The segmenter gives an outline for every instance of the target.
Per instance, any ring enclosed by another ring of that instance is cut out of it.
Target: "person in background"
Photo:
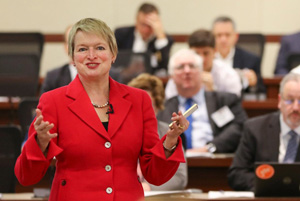
[[[237,148],[241,135],[243,122],[247,119],[247,115],[241,105],[240,99],[234,94],[224,92],[212,91],[205,91],[202,82],[202,78],[201,74],[202,70],[202,58],[191,49],[181,49],[171,56],[169,64],[169,72],[176,85],[178,95],[166,101],[164,110],[158,113],[157,118],[162,121],[169,123],[169,119],[172,115],[172,111],[175,110],[185,111],[194,104],[198,104],[198,109],[187,118],[190,122],[190,126],[185,132],[187,152],[201,152],[224,153],[233,153]]]
[[[245,122],[244,128],[241,140],[237,150],[235,154],[233,162],[229,170],[228,178],[229,184],[234,190],[253,191],[255,187],[254,183],[255,175],[254,166],[255,162],[272,162],[289,163],[300,162],[300,152],[299,148],[300,130],[300,74],[288,73],[282,80],[280,84],[280,90],[278,96],[278,105],[279,111],[256,117],[250,119]]]
[[[275,75],[284,75],[290,72],[290,68],[288,65],[288,57],[292,54],[300,54],[300,32],[298,32],[296,33],[284,36],[281,39],[281,44],[276,63],[276,66],[274,72]]]
[[[77,73],[77,69],[73,66],[71,58],[70,57],[70,61],[62,66],[54,69],[48,72],[47,73],[42,85],[41,88],[40,94],[42,94],[45,92],[67,85],[76,77]],[[72,25],[71,25],[66,28],[64,35],[64,46],[66,54],[68,54],[68,36],[70,31],[72,27]]]
[[[164,109],[164,87],[162,81],[158,77],[149,74],[143,73],[129,82],[128,85],[137,88],[145,90],[149,95],[152,101],[153,108],[156,115],[160,111]],[[142,181],[143,187],[145,191],[153,190],[156,191],[178,190],[182,190],[186,187],[188,178],[187,177],[187,163],[181,163],[177,171],[173,177],[169,181],[162,185],[158,186],[150,184],[145,180],[141,179]],[[158,120],[158,133],[160,138],[162,138],[169,128],[169,125],[166,123]],[[139,167],[138,171],[140,178],[143,178]]]
[[[232,68],[226,64],[218,60],[214,59],[215,51],[215,42],[214,35],[209,31],[202,29],[200,29],[193,32],[189,37],[188,41],[189,47],[202,57],[203,61],[203,70],[201,75],[202,77],[202,84],[206,91],[221,91],[226,92],[233,93],[240,97],[242,91],[242,87],[240,78],[237,72]],[[166,94],[166,100],[178,94],[177,92],[175,84],[173,80],[169,79],[168,83],[167,83],[165,92]]]
[[[117,41],[118,47],[120,51],[125,50],[131,50],[138,53],[141,52],[150,52],[152,55],[151,59],[151,63],[153,68],[153,74],[158,76],[163,77],[167,76],[167,69],[170,51],[171,47],[173,43],[173,39],[165,33],[159,13],[158,9],[155,5],[148,3],[143,3],[139,8],[136,17],[136,21],[135,26],[123,27],[117,28],[115,31],[115,36]]]
[[[118,52],[116,41],[112,31],[103,21],[92,18],[86,18],[77,22],[72,28],[69,35],[69,54],[78,73],[75,79],[68,85],[42,94],[39,101],[36,118],[29,128],[29,137],[23,148],[21,155],[17,159],[15,167],[15,174],[21,185],[31,185],[36,183],[43,177],[54,156],[56,157],[56,170],[50,193],[49,201],[65,200],[70,201],[95,200],[107,200],[118,201],[129,200],[136,201],[144,198],[142,186],[137,177],[136,167],[139,160],[143,175],[151,184],[160,185],[168,181],[175,173],[180,163],[185,161],[180,136],[188,127],[189,123],[184,117],[181,112],[173,113],[171,120],[175,122],[160,141],[157,132],[157,122],[150,97],[145,91],[127,86],[116,82],[109,77],[109,72],[111,65],[115,60]]]
[[[215,58],[226,63],[230,66],[236,69],[239,73],[242,79],[244,91],[249,92],[261,93],[265,93],[265,88],[261,74],[261,58],[260,58],[253,54],[236,46],[238,39],[238,35],[234,21],[230,18],[226,16],[221,16],[216,19],[213,23],[212,31],[215,36],[216,44],[216,51]]]

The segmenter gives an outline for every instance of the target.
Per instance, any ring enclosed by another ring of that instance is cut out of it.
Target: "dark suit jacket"
[[[169,36],[167,36],[168,42],[167,46],[161,49],[156,49],[154,44],[156,39],[156,38],[149,42],[148,47],[148,51],[157,55],[158,61],[158,67],[154,68],[154,72],[160,69],[164,69],[167,70],[168,63],[170,51],[171,47],[173,43],[173,39]],[[121,50],[132,50],[133,46],[134,38],[134,32],[135,28],[136,27],[133,26],[129,27],[122,27],[115,30],[115,36],[117,41],[118,49]]]
[[[235,53],[233,61],[233,67],[236,68],[242,69],[246,68],[254,70],[257,76],[257,79],[256,92],[262,92],[262,93],[266,91],[261,74],[261,59],[255,55],[238,47],[236,47]]]
[[[285,36],[282,37],[281,42],[281,46],[278,55],[275,69],[274,74],[280,75],[284,75],[288,73],[289,71],[289,69],[287,61],[289,55],[295,53],[300,53],[300,32],[297,33]]]
[[[247,115],[241,105],[241,103],[237,96],[233,94],[222,92],[205,92],[205,97],[210,123],[213,133],[214,138],[211,142],[217,147],[217,152],[222,153],[230,153],[235,151],[238,145],[241,135],[243,122],[247,119]],[[219,129],[211,118],[211,114],[213,113],[225,105],[227,105],[236,118]],[[158,114],[157,118],[168,123],[169,123],[173,112],[177,112],[179,104],[178,98],[177,96],[168,100],[165,104],[165,110]]]
[[[60,87],[63,86],[67,85],[72,81],[70,72],[69,68],[69,64],[66,64],[62,66],[48,72],[47,73],[44,81],[42,85],[40,94]]]
[[[234,160],[229,170],[228,178],[229,184],[234,190],[254,190],[254,180],[255,176],[254,169],[254,162],[278,162],[279,153],[280,137],[280,119],[279,121],[280,112],[275,112],[273,113],[253,118],[245,122],[243,134],[238,148],[235,154]],[[300,154],[299,145],[298,152],[296,157],[296,161],[300,161]]]

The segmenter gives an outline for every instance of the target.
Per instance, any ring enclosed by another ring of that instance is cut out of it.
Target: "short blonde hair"
[[[75,36],[78,31],[82,31],[88,33],[92,33],[100,36],[104,38],[104,40],[108,43],[111,53],[112,51],[113,56],[117,56],[118,50],[116,41],[115,36],[111,29],[108,27],[106,23],[98,19],[92,18],[86,18],[79,21],[74,25],[73,26],[69,34],[68,47],[68,53],[71,58],[73,58],[74,54],[74,42]]]
[[[157,77],[156,76],[145,73],[143,73],[138,76],[130,81],[128,84],[128,86],[130,86],[148,91],[150,92],[152,97],[154,100],[155,107],[159,110],[163,110],[164,108],[164,100],[165,96],[163,82]]]

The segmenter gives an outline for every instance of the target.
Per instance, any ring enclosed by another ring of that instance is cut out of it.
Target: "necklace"
[[[99,105],[95,104],[92,102],[91,102],[94,108],[103,108],[108,106],[109,105],[109,101],[108,101],[103,105]]]

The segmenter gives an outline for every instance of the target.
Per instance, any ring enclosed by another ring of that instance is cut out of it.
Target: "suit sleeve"
[[[158,67],[154,70],[156,71],[160,69],[165,69],[167,71],[168,64],[170,52],[171,48],[173,44],[173,39],[169,36],[167,36],[168,44],[162,48],[160,49],[155,48],[155,44],[154,46],[155,41],[154,40],[150,46],[149,44],[150,51],[155,54],[156,57],[158,62]]]
[[[288,73],[289,71],[288,69],[287,58],[290,51],[289,45],[286,39],[286,37],[282,37],[281,44],[277,59],[276,64],[275,70],[274,74],[279,75],[283,75]]]
[[[244,129],[241,141],[235,154],[233,162],[230,168],[229,167],[228,179],[229,185],[235,190],[241,190],[245,191],[254,190],[254,176],[255,178],[254,169],[254,158],[256,154],[255,152],[256,148],[256,141],[254,136],[252,133],[251,129],[251,125],[246,123]]]
[[[56,145],[57,139],[55,138],[50,141],[48,148],[47,157],[44,156],[36,141],[36,136],[37,134],[34,128],[33,123],[36,121],[34,120],[31,125],[29,129],[28,135],[29,135],[28,139],[25,144],[21,153],[16,162],[15,167],[15,174],[20,184],[25,185],[32,185],[40,181],[45,174],[54,156],[58,155],[63,150]],[[46,95],[42,95],[39,103],[38,107],[42,112],[43,117],[44,115],[44,121],[48,121],[54,124],[54,128],[50,130],[50,133],[57,133],[56,120],[56,111],[54,105],[50,103],[51,98],[46,92]]]
[[[212,141],[213,145],[214,143],[217,149],[217,152],[222,153],[231,153],[235,151],[237,147],[240,140],[242,130],[243,126],[243,122],[247,120],[247,115],[243,108],[242,107],[241,102],[236,95],[232,94],[226,94],[223,101],[223,105],[227,105],[233,114],[234,115],[234,119],[226,125],[224,127],[218,135],[216,135]]]
[[[139,158],[141,169],[143,175],[148,182],[155,185],[160,185],[168,181],[176,172],[180,162],[185,162],[183,152],[180,136],[178,139],[178,145],[172,155],[167,159],[165,155],[163,145],[163,141],[165,140],[166,136],[159,140],[157,132],[157,123],[150,98],[147,94],[144,94],[143,99],[143,105],[144,123],[143,144],[141,152]]]

